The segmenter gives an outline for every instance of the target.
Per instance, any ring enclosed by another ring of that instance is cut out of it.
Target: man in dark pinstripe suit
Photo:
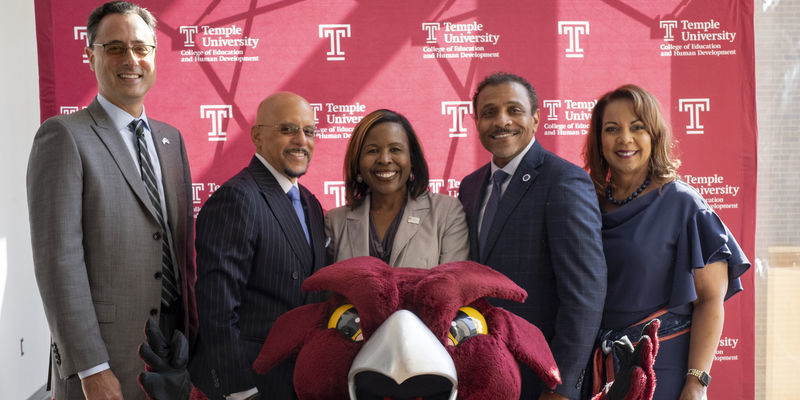
[[[281,92],[269,96],[260,104],[250,136],[257,150],[249,165],[219,188],[205,204],[198,216],[196,245],[198,278],[196,288],[200,326],[198,338],[189,366],[193,384],[212,399],[249,399],[259,397],[273,399],[290,399],[295,397],[292,386],[293,362],[286,362],[265,376],[256,376],[251,367],[274,321],[282,314],[311,300],[301,289],[302,281],[325,264],[323,211],[319,201],[296,180],[305,173],[314,150],[315,131],[313,110],[306,100],[293,93]],[[299,189],[299,200],[294,207],[289,195]]]

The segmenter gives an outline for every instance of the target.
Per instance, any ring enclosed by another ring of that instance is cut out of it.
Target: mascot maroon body
[[[302,289],[330,291],[333,295],[327,302],[303,306],[285,313],[274,324],[254,365],[256,373],[265,373],[288,357],[297,354],[293,385],[300,400],[349,398],[348,375],[357,355],[376,333],[385,321],[402,310],[410,311],[423,323],[449,355],[457,373],[457,391],[459,399],[503,400],[519,398],[520,380],[518,361],[531,367],[550,388],[561,382],[558,369],[543,335],[537,327],[504,309],[492,306],[485,298],[490,297],[523,302],[527,296],[526,292],[497,271],[473,262],[457,262],[440,265],[430,270],[407,268],[392,268],[376,258],[359,257],[334,264],[319,271],[304,282]],[[463,306],[470,306],[485,318],[484,332],[467,337],[455,344],[448,336],[452,324]],[[362,336],[357,339],[328,326],[331,319],[337,319],[336,312],[343,304],[352,304],[357,312]],[[397,395],[371,392],[375,398],[390,398]],[[405,391],[403,397],[414,398],[426,397]],[[419,378],[403,376],[410,382]],[[400,342],[407,338],[397,337]]]

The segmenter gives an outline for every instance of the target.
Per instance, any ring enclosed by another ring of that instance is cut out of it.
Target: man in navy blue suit
[[[293,93],[281,92],[268,97],[260,104],[250,136],[257,150],[249,165],[219,188],[205,204],[198,216],[196,248],[198,277],[196,287],[200,327],[197,341],[189,366],[192,383],[212,399],[246,399],[261,398],[290,399],[295,397],[292,384],[293,362],[286,362],[266,375],[256,376],[251,366],[275,320],[283,313],[310,301],[309,295],[301,291],[302,281],[325,264],[325,240],[322,208],[319,201],[296,180],[306,172],[313,153],[316,133],[313,110],[305,99]]]
[[[562,382],[554,392],[548,391],[529,368],[521,365],[523,399],[577,399],[580,395],[584,374],[601,320],[606,291],[606,268],[601,239],[601,219],[593,186],[587,173],[578,167],[545,150],[534,138],[540,116],[536,91],[524,78],[512,74],[498,73],[485,78],[479,85],[473,98],[478,133],[483,147],[492,153],[492,161],[463,179],[459,197],[466,212],[470,234],[470,258],[504,273],[527,291],[529,296],[524,304],[502,301],[495,303],[521,316],[539,327],[547,339],[560,370]]]

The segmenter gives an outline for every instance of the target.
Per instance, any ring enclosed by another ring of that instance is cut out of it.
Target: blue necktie
[[[502,170],[498,169],[492,176],[492,190],[486,204],[479,234],[479,254],[482,259],[486,254],[484,253],[489,230],[490,231],[501,197],[501,187],[503,183],[509,176],[509,174]]]
[[[161,229],[162,247],[162,275],[163,279],[161,300],[165,307],[169,307],[173,302],[179,299],[180,289],[177,284],[178,280],[173,266],[171,249],[167,235],[166,222],[163,216],[161,200],[155,176],[144,135],[144,122],[140,119],[135,119],[127,126],[135,133],[137,140],[137,146],[141,175]]]
[[[291,201],[294,209],[299,219],[308,243],[310,244],[310,239],[308,229],[306,224],[304,211],[302,205],[300,198],[299,191],[297,187],[293,186],[287,194]]]

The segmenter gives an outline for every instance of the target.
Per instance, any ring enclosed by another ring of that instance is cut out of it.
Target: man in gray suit
[[[98,82],[98,95],[87,108],[70,115],[56,116],[45,121],[36,134],[28,165],[27,186],[35,272],[52,337],[51,349],[53,394],[56,399],[146,399],[137,382],[137,376],[144,368],[136,349],[143,340],[143,328],[148,316],[155,316],[167,338],[179,330],[191,338],[196,321],[193,291],[191,190],[191,180],[183,138],[175,128],[147,117],[142,100],[155,81],[155,19],[148,11],[128,2],[110,2],[96,8],[89,17],[87,27],[89,45],[85,50]]]
[[[325,264],[326,258],[322,207],[313,194],[297,182],[306,171],[314,151],[315,136],[314,113],[308,101],[293,93],[281,92],[269,96],[260,104],[251,134],[256,153],[245,168],[222,185],[204,205],[197,218],[197,282],[196,289],[200,326],[198,339],[189,366],[192,382],[211,399],[251,399],[263,394],[262,399],[289,399],[294,397],[292,382],[293,363],[285,362],[266,375],[256,376],[252,366],[275,320],[285,312],[314,300],[316,296],[301,291],[301,285],[305,279]]]

